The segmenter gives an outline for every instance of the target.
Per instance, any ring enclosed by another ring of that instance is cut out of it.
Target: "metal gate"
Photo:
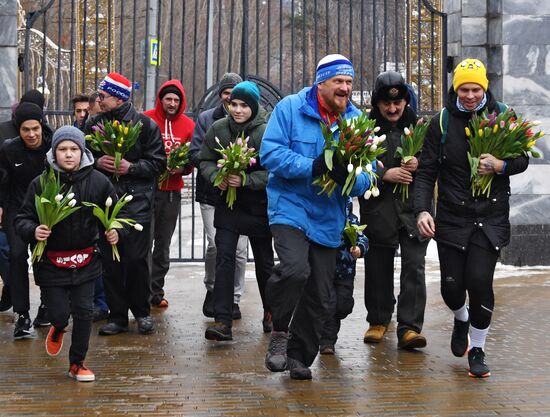
[[[107,72],[117,71],[131,79],[134,87],[131,100],[140,111],[152,107],[157,89],[166,79],[177,78],[181,80],[187,95],[187,113],[192,116],[215,102],[214,84],[227,71],[238,72],[245,78],[251,78],[261,83],[263,99],[272,102],[309,84],[314,81],[316,62],[327,53],[340,53],[350,58],[356,70],[352,100],[360,107],[368,106],[374,80],[380,71],[391,69],[401,72],[417,91],[419,112],[429,113],[440,108],[447,90],[446,15],[440,12],[441,0],[236,0],[53,0],[41,1],[19,0],[22,12],[19,33],[20,57],[20,93],[34,87],[40,89],[46,94],[46,114],[53,127],[67,123],[71,120],[70,98],[76,94],[92,92]],[[175,261],[203,260],[204,248],[198,207],[194,202],[194,180],[190,177],[191,186],[185,189],[175,252]]]

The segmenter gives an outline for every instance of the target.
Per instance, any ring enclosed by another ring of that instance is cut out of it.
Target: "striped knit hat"
[[[120,74],[115,72],[111,72],[104,77],[99,86],[99,90],[105,91],[111,95],[125,101],[129,99],[132,87],[131,86],[131,82],[125,77]]]
[[[341,75],[354,77],[354,71],[352,63],[345,56],[338,54],[330,54],[320,60],[317,66],[315,85],[333,77]]]

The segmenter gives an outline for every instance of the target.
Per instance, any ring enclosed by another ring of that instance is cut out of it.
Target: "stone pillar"
[[[453,56],[454,66],[465,57],[476,57],[486,63],[491,90],[497,99],[506,103],[530,120],[541,120],[544,132],[550,132],[550,2],[535,0],[444,0],[444,10],[448,15],[448,55]],[[525,173],[511,177],[512,193],[510,219],[512,226],[511,244],[503,251],[501,262],[519,265],[550,264],[550,237],[548,233],[550,226],[550,181],[550,136],[541,139],[539,143],[542,159],[531,159],[529,167]]]
[[[11,118],[11,104],[17,100],[18,90],[18,61],[17,38],[17,0],[0,0],[0,55],[3,59],[0,59],[0,77],[2,88],[0,88],[0,122]]]

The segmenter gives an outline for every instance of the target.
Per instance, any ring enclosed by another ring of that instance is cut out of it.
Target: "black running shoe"
[[[232,329],[223,323],[219,322],[216,322],[207,327],[205,334],[205,338],[209,340],[223,341],[227,341],[232,340]]]
[[[242,314],[240,310],[239,304],[235,303],[233,304],[232,313],[232,319],[235,320],[239,320],[242,318]]]
[[[40,305],[36,316],[33,322],[33,325],[35,328],[42,327],[50,326],[51,324],[50,320],[48,317],[48,311],[45,305]]]
[[[469,371],[469,376],[477,378],[485,378],[491,376],[490,371],[485,361],[485,354],[483,350],[479,347],[475,347],[470,349],[468,353],[468,360],[470,368]]]
[[[455,317],[451,340],[451,348],[453,355],[457,357],[461,357],[465,356],[468,351],[469,341],[469,321],[465,322],[458,320]]]
[[[30,318],[28,312],[23,314],[18,314],[17,320],[15,324],[14,335],[15,340],[26,338],[30,338],[33,336],[33,332]]]
[[[136,319],[138,326],[138,333],[143,334],[151,334],[155,329],[154,322],[151,316],[149,315],[150,316],[141,317],[137,317]]]
[[[290,372],[291,379],[300,380],[312,380],[312,375],[311,370],[307,367],[301,362],[293,358],[289,357],[287,359],[287,368]]]

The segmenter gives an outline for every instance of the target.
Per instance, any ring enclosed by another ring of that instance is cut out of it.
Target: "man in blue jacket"
[[[312,379],[310,367],[317,355],[321,331],[327,318],[335,267],[337,250],[346,217],[346,196],[342,196],[340,186],[330,197],[325,193],[320,194],[320,187],[312,184],[315,178],[328,171],[323,154],[324,140],[320,124],[326,119],[333,123],[340,114],[345,118],[357,117],[361,112],[348,101],[351,94],[354,71],[351,62],[343,56],[334,54],[325,57],[318,63],[315,84],[283,99],[276,107],[268,123],[262,142],[260,153],[261,164],[269,171],[267,190],[269,222],[280,263],[276,266],[267,284],[267,301],[273,313],[273,331],[265,361],[267,368],[273,372],[289,370],[291,379]],[[348,174],[346,168],[335,162],[329,176],[342,187]],[[352,191],[351,196],[362,195],[369,187],[369,177],[363,173],[358,176]],[[335,130],[334,135],[338,138],[339,132]]]

